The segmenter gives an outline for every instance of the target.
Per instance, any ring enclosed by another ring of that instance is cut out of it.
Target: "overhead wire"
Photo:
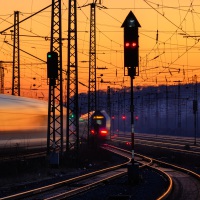
[[[169,66],[176,65],[179,65],[175,62],[180,58],[181,58],[181,54],[185,55],[186,51],[182,52],[181,48],[185,47],[188,51],[196,47],[196,42],[192,45],[186,44],[188,45],[181,45],[178,36],[178,31],[185,31],[185,35],[192,36],[186,29],[181,28],[186,21],[187,14],[184,19],[181,15],[181,11],[187,12],[186,14],[190,13],[191,6],[181,6],[179,0],[178,1],[179,5],[178,7],[168,6],[164,5],[162,0],[162,5],[159,5],[157,15],[168,18],[170,20],[166,14],[164,13],[165,9],[175,9],[179,12],[179,16],[180,20],[179,25],[177,25],[173,22],[176,26],[176,32],[169,31],[171,38],[170,37],[166,40],[161,39],[162,30],[159,30],[159,27],[157,27],[156,36],[155,38],[152,38],[152,40],[155,40],[156,45],[146,51],[148,56],[156,52],[159,54],[153,56],[147,60],[147,58],[143,57],[147,62],[151,60],[157,61],[155,63],[165,66],[169,64]],[[100,53],[101,50],[111,54],[114,52],[116,57],[120,54],[122,57],[123,53],[123,45],[116,40],[112,38],[106,33],[110,32],[102,29],[98,23],[97,25],[97,30],[99,34],[99,37],[105,38],[109,41],[110,47],[109,45],[105,46],[100,44],[101,43],[97,44]],[[99,53],[98,60],[103,63],[104,63],[113,68],[121,69],[122,67],[118,65],[118,63],[111,63],[112,59],[112,55],[110,55],[110,60],[109,62],[102,59]],[[82,49],[78,52],[88,56],[88,54],[86,51],[85,44],[88,43],[89,38],[86,38],[87,33],[84,31],[84,36],[77,39],[82,40],[83,44]],[[114,9],[116,8],[108,8],[107,10],[100,9],[100,13],[101,12],[108,16],[114,21],[121,24],[120,20],[119,20],[113,15],[109,13],[109,9]],[[171,61],[168,63],[166,61],[166,55],[169,44],[171,49]],[[89,16],[85,15],[86,20],[85,23],[85,31],[87,30],[87,26],[89,21]],[[175,50],[179,52],[177,60],[174,58]],[[193,17],[193,24],[194,22],[194,13],[199,17],[198,13],[193,8],[194,12],[192,13]],[[142,33],[143,29],[140,33],[142,36],[151,37],[146,34]],[[144,8],[139,8],[134,5],[134,9],[146,9]],[[32,18],[33,22],[40,22]],[[85,14],[82,9],[80,9],[83,15]],[[117,45],[120,49],[115,50]],[[190,37],[195,41],[196,41],[196,38]],[[88,1],[85,1],[84,5],[88,3]],[[109,26],[105,24],[101,24],[103,26]],[[172,39],[176,38],[176,43]],[[121,8],[122,9],[131,9],[129,8]],[[31,31],[30,32],[31,34],[35,34]],[[150,10],[154,8],[149,7]],[[22,42],[26,45],[25,41]],[[144,2],[150,2],[149,0]],[[47,27],[51,27],[48,24]],[[150,3],[153,5],[153,2]],[[68,21],[65,18],[64,20]],[[160,12],[160,8],[162,11]],[[63,44],[66,48],[65,44]],[[151,65],[148,66],[151,67]],[[63,3],[64,5],[64,0]],[[121,9],[117,8],[116,9]],[[176,48],[175,47],[176,44]]]
[[[166,40],[165,39],[164,46],[168,40],[172,40],[171,39],[175,34],[177,38],[177,30],[179,29],[184,32],[188,35],[190,34],[187,33],[181,28],[182,24],[184,21],[186,17],[189,12],[192,5],[192,1],[183,20],[181,21],[179,26],[178,26],[175,24],[170,20],[163,14],[165,12],[163,11],[162,11],[163,13],[161,13],[155,8],[148,3],[149,2],[151,1],[146,2],[148,1],[144,0],[148,5],[152,7],[152,9],[153,9],[165,18],[177,28],[177,29],[171,36],[171,37]],[[183,52],[182,55],[178,55],[178,58],[173,61],[170,62],[172,63],[168,65],[169,67],[185,54],[187,52]],[[192,47],[189,48],[190,49],[196,45],[197,43],[195,42],[194,46],[193,44]],[[178,41],[177,39],[177,46],[179,46]],[[195,40],[196,41],[196,38],[192,38]],[[171,61],[172,59],[172,54],[171,56]],[[162,7],[164,7],[163,5]],[[178,47],[177,49],[179,49]],[[188,53],[188,49],[187,50]],[[170,43],[171,45],[171,42]]]

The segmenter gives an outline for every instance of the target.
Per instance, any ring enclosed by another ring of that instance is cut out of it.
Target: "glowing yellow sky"
[[[113,87],[130,86],[130,81],[128,76],[124,77],[123,56],[123,29],[120,27],[131,9],[141,25],[139,29],[140,63],[140,76],[135,78],[134,85],[158,85],[167,83],[175,85],[175,81],[180,81],[184,83],[191,83],[195,74],[198,78],[200,68],[198,62],[200,45],[199,47],[200,26],[200,4],[198,1],[186,0],[182,1],[178,0],[171,1],[163,0],[153,0],[149,1],[141,0],[101,0],[102,5],[108,9],[96,8],[96,21],[97,67],[106,67],[106,70],[97,70],[97,77],[103,74],[102,78],[104,82],[98,84],[99,89],[105,89],[109,85]],[[46,65],[35,59],[21,52],[21,68],[22,86],[24,95],[41,98],[46,95]],[[79,81],[88,86],[88,59],[90,16],[90,7],[77,8],[78,32],[78,55]],[[20,11],[20,21],[33,13],[51,4],[51,0],[16,0],[7,0],[2,2],[0,9],[0,32],[14,23],[13,14],[16,10]],[[50,20],[51,10],[48,9],[43,12],[28,20],[20,25],[20,34],[29,35],[50,36]],[[46,54],[49,50],[50,46],[50,42],[38,37],[34,38],[21,36],[20,41],[20,48],[33,54],[41,59],[46,60]],[[8,61],[12,61],[12,47],[4,43],[5,40],[12,44],[11,36],[7,35],[0,35],[0,60]],[[63,24],[62,28],[63,32],[63,38],[67,38],[68,10],[68,0],[62,0],[62,14]],[[11,64],[4,64],[5,68],[5,84],[7,88],[11,86]],[[67,57],[67,41],[63,40],[63,68],[66,69]],[[94,1],[88,0],[76,0],[79,7]],[[88,87],[79,86],[79,92],[86,92]],[[5,33],[9,34],[10,30]],[[190,37],[183,37],[186,35]],[[158,36],[156,35],[158,30]]]

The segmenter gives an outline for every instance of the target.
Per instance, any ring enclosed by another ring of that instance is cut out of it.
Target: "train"
[[[92,111],[90,114],[90,116],[89,121],[91,126],[89,132],[91,137],[96,137],[100,140],[108,140],[110,139],[110,135],[111,121],[110,117],[105,110],[98,110],[96,111]],[[81,130],[87,130],[87,131],[84,132],[88,132],[88,117],[88,113],[86,114],[81,116],[79,121],[79,125]]]
[[[42,145],[46,144],[47,138],[48,106],[47,102],[39,100],[23,97],[16,96],[12,95],[0,94],[0,148],[25,147],[36,145]]]
[[[24,97],[2,94],[0,94],[0,149],[3,149],[15,147],[25,147],[29,148],[39,146],[45,146],[47,143],[47,134],[48,112],[48,103],[45,101]],[[103,138],[108,138],[110,127],[110,119],[105,111],[100,111],[97,116],[97,112],[93,112],[92,118],[94,126],[90,133],[93,134],[94,128],[98,126],[100,132]],[[88,131],[85,126],[87,123],[87,118],[88,114],[86,113],[84,118],[82,117],[79,118],[79,133],[80,137],[87,137],[87,134],[82,134]],[[64,133],[66,130],[66,114],[64,114],[64,129]],[[67,113],[65,106],[63,113]]]

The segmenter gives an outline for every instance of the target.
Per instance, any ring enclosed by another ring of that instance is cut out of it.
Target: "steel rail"
[[[149,144],[148,143],[152,143],[155,141],[147,141],[147,143],[148,144],[141,143],[140,143],[137,141],[142,139],[135,139],[135,144],[146,145],[144,146],[154,147],[158,147],[162,149],[165,149],[179,152],[188,153],[186,154],[200,155],[200,151],[195,151],[183,149],[168,147],[170,146],[165,146],[157,145]],[[124,142],[120,139],[116,138],[111,141],[117,141]],[[162,143],[163,145],[166,143]],[[146,141],[146,140],[142,140],[145,141]],[[177,144],[172,144],[175,145]],[[169,144],[168,142],[167,144]]]
[[[59,194],[49,198],[45,198],[45,200],[51,200],[62,199],[76,195],[80,193],[88,190],[98,186],[99,185],[100,185],[105,181],[109,181],[111,180],[127,174],[127,172],[120,172],[122,173],[115,174],[112,176],[107,177],[98,181],[88,184],[79,188],[76,188],[72,190],[65,192],[61,194]],[[130,152],[127,151],[116,147],[115,146],[107,145],[103,145],[102,148],[116,154],[129,159],[129,162],[125,163],[127,164],[131,162]],[[142,158],[147,160],[147,163],[140,163],[143,164],[139,167],[144,167],[152,164],[152,160],[146,157],[147,156],[142,156]],[[116,150],[117,148],[117,152]]]
[[[152,159],[153,163],[156,164],[160,164],[158,165],[173,169],[180,172],[184,172],[183,173],[191,176],[194,177],[195,180],[199,181],[200,179],[200,175],[195,172],[185,168],[177,166],[173,164],[168,163],[163,161],[145,156],[148,159]],[[159,173],[160,172],[168,179],[169,183],[169,185],[167,189],[161,196],[156,199],[158,200],[162,200],[166,199],[172,194],[172,190],[174,185],[172,177],[167,173],[163,170],[157,168],[153,166],[147,165],[147,167],[153,168],[155,170]],[[140,154],[135,154],[138,156],[144,157]],[[130,150],[129,153],[131,154]],[[128,152],[127,149],[126,152]],[[118,148],[117,146],[116,148]]]
[[[194,139],[192,138],[181,137],[171,136],[151,135],[149,133],[148,137],[146,134],[140,134],[142,135],[137,134],[135,137],[135,140],[150,141],[148,142],[152,141],[156,143],[156,142],[160,143],[164,143],[163,142],[169,145],[174,145],[174,144],[184,147],[186,145],[190,145],[190,148],[199,149],[200,149],[200,146],[196,145],[194,145]],[[118,138],[124,138],[124,136],[119,135]],[[127,136],[125,137],[130,139],[130,136]],[[197,141],[198,143],[198,140]]]
[[[152,163],[156,161],[158,161],[154,159],[140,154],[135,153],[136,156],[140,157],[149,161],[150,161],[150,162],[139,167],[147,167],[151,168],[155,171],[156,171],[161,175],[166,178],[166,179],[168,182],[168,186],[166,190],[161,196],[156,199],[159,200],[163,200],[167,199],[170,194],[171,194],[173,187],[173,183],[172,179],[167,173],[162,170],[156,168],[150,165],[154,164]],[[109,145],[107,145],[113,148],[120,149],[123,151],[128,153],[131,154],[131,152],[127,150],[123,149],[120,148],[115,146]]]
[[[14,199],[21,199],[25,198],[48,191],[61,187],[64,185],[65,185],[79,181],[90,177],[104,173],[118,169],[129,163],[130,163],[131,159],[127,157],[125,158],[129,159],[121,164],[116,165],[111,167],[106,168],[96,171],[92,172],[76,177],[66,180],[62,181],[52,184],[38,188],[23,192],[22,192],[15,194],[3,197],[1,200]],[[124,173],[120,174],[123,175],[123,174]],[[106,180],[101,180],[104,181]],[[65,195],[67,194],[62,194]],[[111,178],[113,178],[112,176]]]

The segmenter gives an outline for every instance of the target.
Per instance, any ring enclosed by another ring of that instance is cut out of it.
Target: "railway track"
[[[7,154],[9,153],[5,154],[1,153],[0,158],[0,163],[3,162],[15,161],[20,160],[25,160],[35,158],[42,157],[46,156],[46,150],[44,147],[43,149],[39,149],[34,151],[30,151],[26,150],[25,152],[25,150],[18,153],[13,153]]]
[[[130,153],[122,150],[123,149],[118,149],[111,146],[104,146],[104,148],[108,150],[125,158],[126,158],[126,161],[120,164],[107,168],[90,173],[80,176],[69,179],[64,181],[58,182],[54,184],[48,185],[32,190],[27,191],[1,198],[2,200],[9,199],[30,199],[28,200],[35,199],[61,199],[66,198],[87,190],[96,187],[105,183],[105,181],[109,181],[115,178],[123,176],[127,174],[127,168],[123,166],[126,166],[129,162],[130,164],[131,158]],[[141,164],[141,167],[152,164],[151,163],[151,159],[148,159],[144,157]]]
[[[1,200],[12,199],[29,199],[27,200],[36,199],[64,199],[98,187],[104,185],[108,181],[127,175],[127,168],[123,167],[130,163],[131,157],[131,152],[114,146],[109,145],[105,145],[103,148],[114,153],[126,158],[126,161],[120,164],[107,168],[90,173],[53,184],[44,186],[42,187],[1,198]],[[156,198],[158,199],[166,199],[167,197],[171,199],[188,200],[195,200],[200,199],[200,176],[193,172],[183,168],[178,167],[174,165],[154,159],[142,155],[136,154],[135,158],[140,164],[140,168],[150,168],[158,173],[163,177],[163,181],[167,181],[168,185],[165,189],[163,193]]]
[[[161,196],[156,199],[165,199],[167,198],[171,200],[178,200],[176,199],[183,200],[196,200],[200,199],[200,175],[190,170],[165,162],[155,159],[146,156],[145,159],[147,159],[151,160],[151,165],[143,165],[152,168],[159,171],[159,173],[164,174],[169,178],[169,185],[165,193]],[[142,155],[137,154],[135,155],[142,158],[144,156]]]
[[[140,133],[136,133],[135,136],[136,138],[151,139],[161,141],[166,141],[171,142],[169,141],[175,142],[181,144],[187,144],[194,145],[194,141],[196,140],[196,146],[199,146],[200,142],[200,138],[189,137],[179,136],[166,135],[150,134]]]
[[[165,137],[159,136],[160,137],[142,135],[140,136],[137,134],[135,137],[135,145],[141,145],[163,149],[171,150],[172,151],[176,152],[180,152],[188,154],[200,156],[200,146],[196,145],[194,146],[192,143],[191,139],[187,141],[186,141],[185,137],[184,140],[180,138],[169,136],[168,137],[164,136]],[[119,136],[113,139],[112,140],[112,141],[117,142],[122,142],[131,143],[131,137],[129,136]]]

